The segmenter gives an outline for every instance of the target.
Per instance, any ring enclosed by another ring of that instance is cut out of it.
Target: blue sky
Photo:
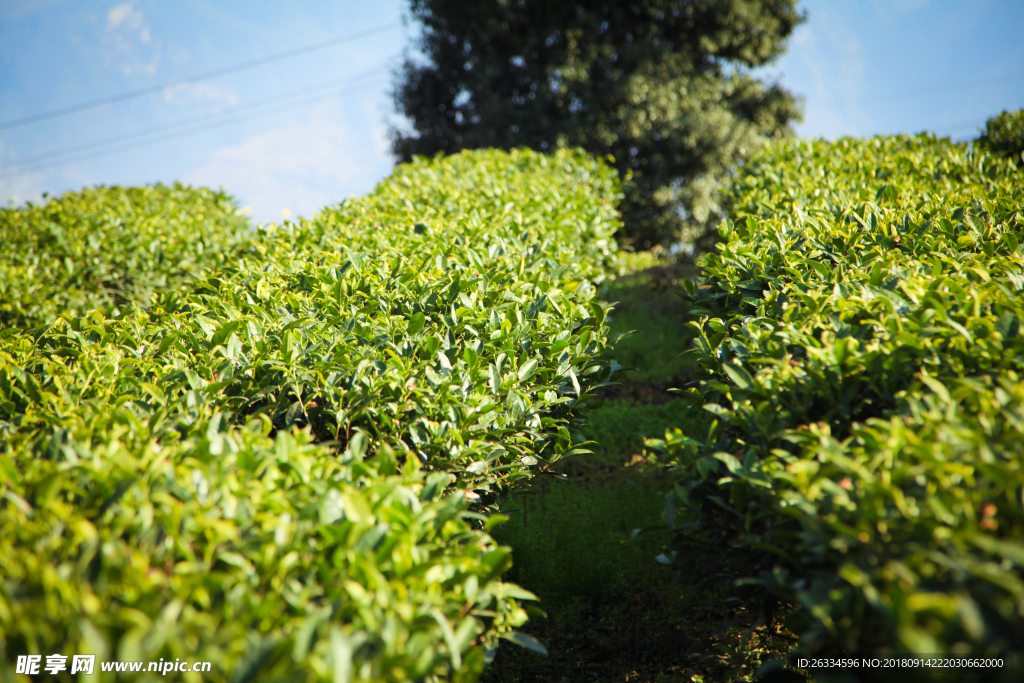
[[[786,54],[765,72],[779,78],[793,91],[806,97],[804,123],[796,128],[800,135],[833,138],[844,135],[869,135],[929,131],[959,139],[973,138],[989,117],[1005,110],[1024,109],[1024,1],[976,0],[965,2],[922,0],[835,0],[799,3],[810,18],[795,31]]]
[[[93,184],[133,184],[179,181],[225,188],[260,221],[279,221],[285,214],[310,215],[324,205],[370,190],[392,167],[387,136],[387,121],[396,121],[388,94],[394,70],[418,33],[415,24],[403,20],[408,5],[402,0],[257,2],[237,0],[118,1],[80,0],[0,0],[0,200],[20,202]],[[849,1],[801,2],[810,17],[792,36],[789,50],[777,63],[760,71],[805,98],[805,120],[797,129],[800,135],[829,137],[929,130],[958,139],[973,137],[986,118],[1003,110],[1024,108],[1024,2],[1000,0],[951,3],[926,0]],[[21,125],[3,127],[10,122],[143,88],[155,90],[147,95]],[[269,57],[273,60],[198,81],[193,76]],[[276,58],[278,54],[313,47],[298,55]]]

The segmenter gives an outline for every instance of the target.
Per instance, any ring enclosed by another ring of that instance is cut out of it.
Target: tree
[[[794,97],[778,85],[764,83],[749,75],[749,69],[769,63],[783,51],[786,39],[802,18],[793,0],[606,0],[600,3],[557,0],[412,0],[412,15],[423,24],[422,60],[407,58],[394,93],[397,109],[411,121],[412,132],[392,131],[393,151],[400,160],[479,147],[550,149],[577,145],[596,155],[611,157],[623,178],[631,178],[622,207],[626,240],[642,248],[679,239],[693,240],[718,210],[715,190],[742,159],[771,137],[789,134],[789,124],[800,116]]]
[[[978,143],[981,148],[995,155],[1008,158],[1019,169],[1024,161],[1024,109],[1013,112],[1004,110],[1000,115],[988,119],[984,130],[978,139]]]

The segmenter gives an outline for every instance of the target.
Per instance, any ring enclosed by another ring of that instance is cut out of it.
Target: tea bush
[[[511,558],[487,533],[498,517],[482,518],[510,483],[581,447],[568,428],[589,396],[613,371],[602,358],[606,342],[605,308],[594,300],[595,285],[613,263],[618,185],[613,172],[583,154],[565,151],[549,157],[529,152],[473,152],[401,166],[369,196],[326,209],[312,219],[262,229],[226,262],[188,287],[158,291],[145,306],[113,320],[97,312],[63,315],[49,326],[0,332],[0,487],[0,552],[7,572],[0,584],[0,638],[7,659],[23,653],[110,652],[126,659],[189,658],[216,662],[215,679],[435,680],[476,678],[500,636],[539,650],[539,644],[513,629],[527,617],[516,601],[532,595],[499,579]]]
[[[95,308],[108,316],[116,316],[136,305],[146,305],[155,292],[169,290],[223,263],[234,247],[245,242],[250,234],[248,223],[228,195],[204,188],[192,188],[177,184],[140,187],[96,187],[65,194],[41,204],[0,208],[0,235],[5,247],[0,254],[0,327],[27,327],[52,322],[61,313],[77,317]]]
[[[1006,161],[930,135],[778,143],[742,169],[735,193],[735,214],[723,227],[720,253],[706,258],[703,283],[685,285],[695,322],[697,359],[711,376],[700,391],[717,420],[705,436],[672,431],[657,446],[675,456],[684,477],[669,502],[668,519],[675,523],[675,505],[697,512],[704,531],[727,532],[734,549],[749,553],[762,566],[739,585],[759,585],[801,606],[790,624],[801,633],[800,647],[807,652],[990,653],[1018,649],[1024,627],[1024,337],[1020,332],[1024,313],[1024,189],[1018,172]],[[680,561],[700,533],[691,527],[678,544]]]

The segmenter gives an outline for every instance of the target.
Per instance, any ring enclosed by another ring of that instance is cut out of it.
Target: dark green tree
[[[801,114],[793,96],[777,84],[765,84],[750,75],[749,69],[769,63],[783,51],[787,37],[802,18],[792,0],[609,0],[602,2],[577,2],[566,0],[412,0],[412,15],[424,25],[419,58],[407,58],[394,94],[398,111],[410,119],[412,131],[393,130],[393,150],[400,160],[479,147],[550,149],[574,145],[600,156],[610,155],[621,175],[630,179],[622,207],[626,239],[641,248],[678,239],[692,241],[718,212],[715,192],[738,162],[771,137],[789,134],[789,125]]]
[[[1024,109],[1011,112],[1005,110],[1000,114],[987,120],[985,129],[978,139],[979,145],[985,150],[995,155],[1009,158],[1019,169],[1024,162]]]

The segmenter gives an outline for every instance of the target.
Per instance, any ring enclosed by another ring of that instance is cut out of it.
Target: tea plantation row
[[[477,152],[401,166],[371,194],[276,229],[240,230],[234,210],[223,196],[184,188],[98,189],[1,214],[3,229],[31,248],[3,256],[4,307],[0,340],[0,659],[12,663],[17,655],[94,653],[114,660],[211,660],[214,680],[473,680],[502,637],[535,649],[541,645],[513,629],[527,618],[519,602],[533,596],[500,579],[511,558],[487,533],[500,516],[484,517],[510,483],[579,448],[567,430],[580,402],[613,371],[602,358],[606,343],[605,309],[593,295],[613,256],[619,189],[613,171],[579,153]]]
[[[249,238],[248,223],[227,195],[202,188],[195,189],[177,185],[124,188],[92,187],[20,209],[0,208],[0,230],[6,252],[0,258],[0,326],[30,327],[54,320],[60,313],[78,317],[95,308],[110,316],[128,308],[133,301],[147,301],[154,293],[176,287],[221,263],[234,246]]]
[[[699,523],[679,532],[676,559],[681,563],[723,533],[751,568],[739,585],[758,586],[799,607],[788,624],[799,633],[803,653],[994,653],[1018,650],[1024,630],[1024,451],[1024,181],[1012,162],[923,134],[858,140],[785,142],[773,146],[742,169],[719,253],[706,258],[703,283],[685,285],[698,334],[696,354],[711,376],[696,396],[717,418],[707,436],[672,432],[658,445],[678,463],[684,478],[667,504],[670,521],[678,507],[697,512]]]

